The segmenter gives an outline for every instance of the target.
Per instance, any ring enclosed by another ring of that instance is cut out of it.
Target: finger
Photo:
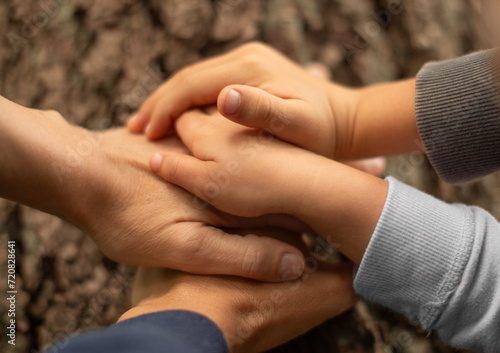
[[[172,121],[185,111],[193,107],[206,105],[215,103],[220,92],[225,86],[231,83],[239,83],[248,81],[249,75],[248,70],[239,70],[236,62],[229,66],[221,65],[214,67],[209,70],[193,68],[182,71],[167,82],[160,92],[162,98],[158,99],[152,99],[153,110],[150,113],[149,102],[144,111],[144,116],[149,115],[150,117],[149,126],[146,132],[147,137],[151,139],[156,139],[162,136],[168,129],[172,125]]]
[[[132,116],[127,122],[128,131],[139,133],[145,131],[156,108],[161,107],[166,108],[161,116],[167,116],[167,120],[170,115],[174,118],[193,106],[185,100],[191,98],[188,94],[191,80],[190,77],[203,78],[202,72],[206,72],[210,73],[218,67],[226,66],[231,57],[228,55],[217,57],[200,62],[192,66],[183,69],[174,75],[158,88],[146,100],[141,106],[137,113]],[[188,107],[184,109],[180,108],[173,112],[168,109],[170,107],[177,107],[178,105]],[[195,84],[202,84],[204,82],[194,81]],[[170,126],[166,125],[165,133]],[[215,103],[216,99],[215,97],[211,103]],[[158,128],[153,127],[153,132]],[[172,119],[168,120],[171,124]],[[169,106],[173,104],[176,106]]]
[[[272,335],[266,339],[257,340],[254,347],[252,345],[252,351],[266,351],[306,332],[326,320],[339,315],[353,306],[359,299],[352,288],[352,264],[341,264],[328,271],[311,271],[306,268],[301,281],[282,284],[280,289],[276,290],[279,295],[280,302],[271,301],[273,305],[257,303],[257,308],[266,321],[268,330],[272,329]],[[287,325],[280,325],[286,318]],[[228,337],[230,344],[235,337]],[[297,305],[297,303],[307,303],[307,305]],[[293,315],[290,314],[290,308],[293,308]]]
[[[213,192],[211,188],[207,170],[207,162],[198,159],[192,156],[176,153],[169,152],[167,153],[157,153],[151,158],[150,165],[152,170],[165,180],[181,187],[200,198],[208,202],[211,202]]]
[[[209,117],[206,112],[196,109],[185,112],[176,122],[176,127],[177,133],[186,147],[193,153],[193,142],[198,141],[202,135],[208,135],[208,130],[211,125],[214,119],[208,119]]]
[[[230,84],[246,84],[250,82],[256,84],[256,71],[265,58],[281,58],[280,54],[265,45],[254,43],[250,43],[227,54],[204,61],[190,67],[185,68],[175,75],[163,85],[143,104],[133,122],[131,122],[129,128],[135,131],[142,131],[148,123],[146,135],[151,139],[156,139],[162,136],[169,128],[175,118],[188,109],[197,106],[212,104],[217,101],[217,96],[224,87]]]
[[[208,226],[201,224],[194,228],[192,223],[178,224],[177,230],[180,235],[186,235],[178,237],[180,243],[176,244],[176,258],[170,257],[169,262],[180,264],[182,270],[202,274],[210,274],[233,275],[270,282],[278,282],[292,280],[301,276],[305,266],[305,262],[302,252],[291,245],[270,237],[262,237],[252,234],[243,236],[226,233],[218,228]]]
[[[344,164],[378,177],[384,175],[386,168],[387,163],[385,158],[381,157],[366,159],[354,161],[348,161],[344,162]]]
[[[130,132],[137,133],[141,133],[145,131],[150,121],[151,114],[152,114],[156,106],[160,100],[162,96],[160,93],[162,87],[160,87],[150,96],[146,100],[141,106],[138,112],[131,116],[126,123],[126,125]]]
[[[303,101],[292,99],[283,99],[275,96],[261,89],[253,87],[240,85],[232,85],[225,88],[220,94],[218,100],[218,108],[220,113],[227,118],[239,124],[251,127],[263,129],[284,140],[301,146],[304,138],[310,131],[309,117],[311,109],[308,104]]]

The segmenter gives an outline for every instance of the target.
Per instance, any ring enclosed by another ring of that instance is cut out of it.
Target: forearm
[[[360,263],[366,248],[370,240],[385,203],[388,185],[385,181],[337,162],[315,156],[310,159],[310,165],[303,169],[307,171],[298,187],[300,198],[289,212],[311,226],[323,238],[336,247],[356,264]]]
[[[70,148],[81,138],[75,128],[66,123],[61,117],[54,113],[37,111],[22,107],[3,98],[0,98],[0,164],[2,169],[0,175],[0,196],[63,217],[67,217],[68,203],[71,194],[70,190],[75,191],[74,184],[77,182],[72,175],[65,175],[67,163],[66,157]],[[75,165],[75,171],[79,167]]]
[[[372,86],[355,91],[357,96],[355,106],[347,109],[347,118],[344,123],[339,119],[342,131],[338,159],[351,159],[385,155],[392,155],[424,150],[433,166],[444,181],[451,183],[465,182],[499,170],[500,146],[498,135],[500,128],[500,65],[498,49],[469,54],[459,58],[445,61],[428,63],[419,72],[416,79]],[[338,97],[338,90],[332,83],[330,91],[332,98]],[[349,105],[353,105],[353,100],[347,100]],[[332,109],[338,109],[333,102]]]
[[[388,307],[407,316],[411,320],[418,322],[424,329],[435,331],[446,342],[461,348],[481,352],[499,352],[500,308],[500,284],[498,280],[500,237],[500,227],[493,217],[479,208],[445,203],[388,177],[390,186],[385,206],[355,279],[355,290],[366,299]]]
[[[374,85],[356,91],[357,99],[348,104],[356,104],[349,111],[350,116],[343,131],[350,131],[346,136],[339,136],[340,139],[345,139],[340,149],[336,159],[354,159],[378,156],[386,156],[407,153],[422,149],[415,116],[415,79],[398,82]]]
[[[232,352],[255,352],[266,351],[301,334],[327,319],[339,314],[353,305],[357,299],[352,292],[352,263],[325,266],[322,262],[312,268],[308,268],[300,280],[281,283],[266,283],[248,280],[240,277],[220,276],[199,276],[171,270],[148,268],[140,268],[135,279],[132,299],[134,307],[121,317],[120,321],[164,310],[184,310],[198,313],[212,320],[223,332]],[[298,234],[274,228],[233,230],[238,234],[254,233],[260,236],[271,236],[289,243],[301,249],[307,257],[309,252]]]

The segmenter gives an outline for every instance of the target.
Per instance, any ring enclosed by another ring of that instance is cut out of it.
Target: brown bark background
[[[235,0],[105,0],[2,0],[0,7],[0,94],[20,104],[34,108],[57,110],[71,122],[91,129],[103,129],[120,125],[162,81],[177,70],[202,58],[227,51],[251,40],[267,42],[298,62],[318,61],[327,64],[335,81],[356,86],[414,76],[425,61],[455,57],[468,52],[491,47],[490,35],[485,26],[486,11],[482,1],[430,0]],[[70,333],[112,323],[127,308],[131,275],[125,267],[105,259],[90,239],[79,230],[52,216],[0,199],[0,293],[6,292],[6,252],[8,239],[17,241],[17,339],[15,348],[7,344],[5,334],[7,301],[0,300],[0,352],[29,352],[46,347],[50,342],[67,338]],[[452,350],[404,319],[380,307],[363,305],[326,323],[278,351],[283,352],[370,352],[374,350],[392,352],[448,352]],[[479,182],[453,188],[439,181],[426,159],[419,155],[392,158],[389,164],[389,173],[444,200],[479,205],[500,217],[500,177],[495,174]]]

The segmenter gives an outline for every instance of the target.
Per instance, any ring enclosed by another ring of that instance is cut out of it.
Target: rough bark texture
[[[167,0],[105,0],[2,0],[0,7],[0,94],[29,107],[57,110],[71,122],[94,130],[120,125],[162,81],[177,70],[202,58],[227,51],[251,40],[266,41],[302,64],[313,60],[327,63],[335,80],[344,84],[361,85],[413,76],[425,61],[454,57],[471,51],[490,47],[489,36],[483,24],[484,11],[480,1],[432,0],[391,1],[387,0]],[[16,347],[8,345],[4,333],[0,337],[0,352],[25,352],[41,349],[57,339],[65,339],[70,333],[112,323],[127,308],[131,275],[127,269],[104,258],[98,249],[85,234],[56,218],[0,199],[0,293],[6,293],[6,240],[17,240],[18,333]],[[313,352],[396,351],[409,352],[452,351],[404,319],[382,308],[362,304],[341,317],[334,319],[294,342],[277,350],[284,352]],[[500,217],[500,178],[497,174],[478,182],[459,187],[451,187],[440,182],[426,160],[419,155],[391,159],[389,166],[391,174],[445,200],[480,205]],[[0,302],[0,326],[5,328],[7,302]]]

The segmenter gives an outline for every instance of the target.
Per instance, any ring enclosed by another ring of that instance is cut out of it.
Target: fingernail
[[[160,166],[163,159],[163,156],[160,154],[158,153],[154,155],[151,160],[151,167],[153,171],[157,172],[160,170]]]
[[[152,124],[148,123],[145,129],[145,133],[146,135],[149,134],[150,129],[151,125]]]
[[[279,275],[281,280],[284,281],[292,280],[300,277],[303,272],[304,268],[304,264],[302,260],[299,256],[290,254],[286,254],[282,257],[279,269]]]
[[[238,111],[240,107],[241,103],[241,94],[237,91],[233,89],[231,89],[226,99],[225,105],[224,109],[226,114],[231,115],[236,114]]]

